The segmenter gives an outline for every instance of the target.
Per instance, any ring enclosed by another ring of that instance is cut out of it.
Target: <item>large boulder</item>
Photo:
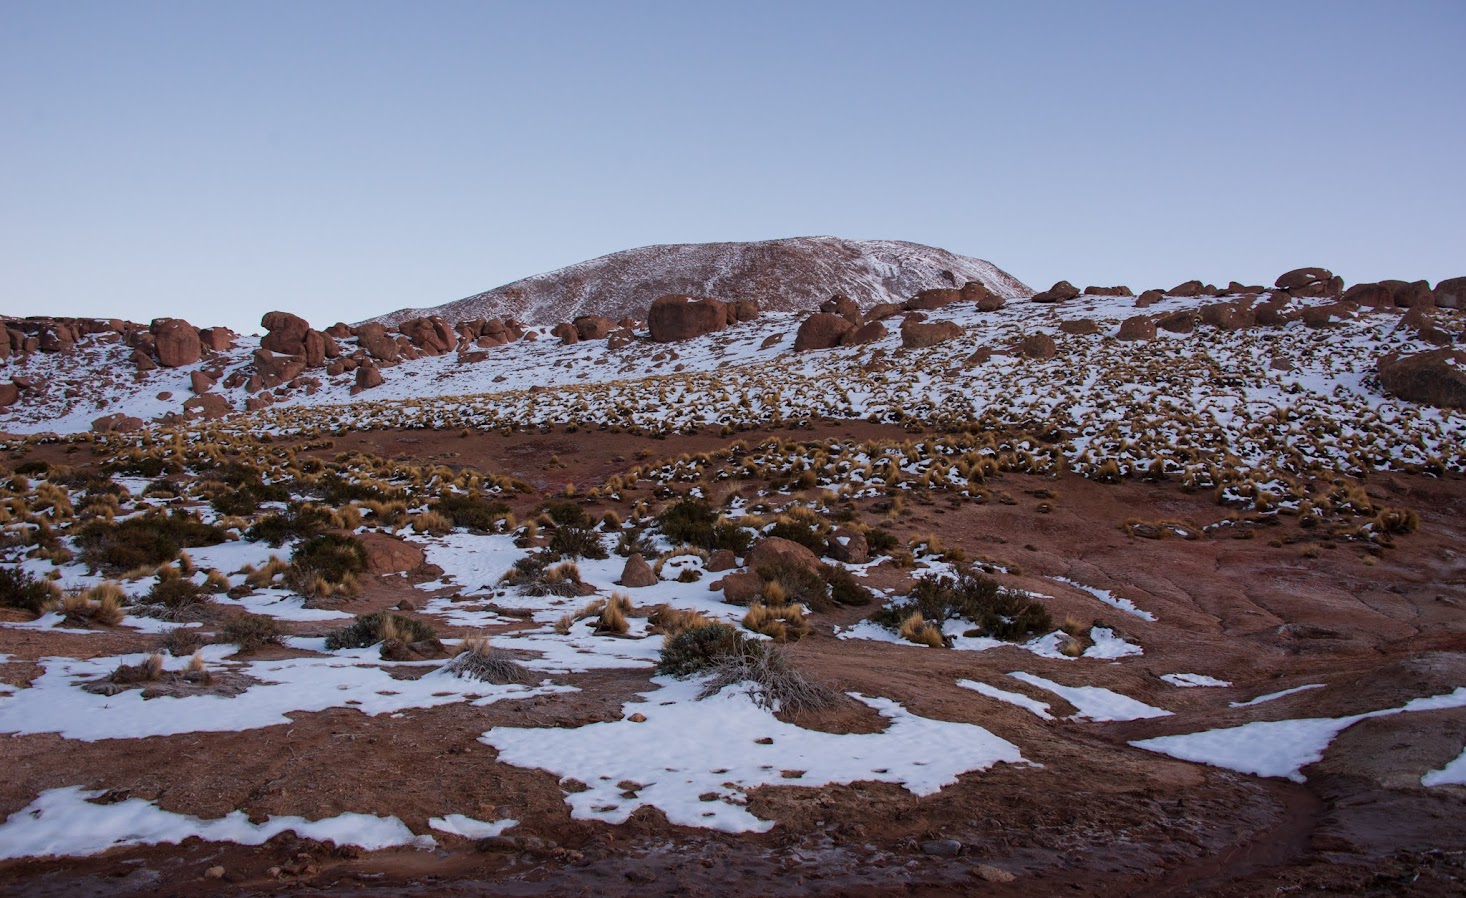
[[[726,603],[744,606],[750,605],[759,600],[765,581],[756,573],[750,572],[728,573],[713,585],[722,589]]]
[[[1053,303],[1077,298],[1080,294],[1079,290],[1072,284],[1065,280],[1061,280],[1047,290],[1034,294],[1031,301],[1043,303]]]
[[[1130,297],[1134,295],[1128,286],[1122,286],[1103,287],[1090,285],[1086,287],[1083,293],[1084,295],[1099,296]]]
[[[261,341],[261,346],[269,351],[291,355],[303,354],[303,342],[307,333],[310,329],[309,324],[305,319],[291,313],[280,311],[271,311],[262,316],[261,326],[268,331]]]
[[[385,382],[378,368],[369,364],[356,369],[355,382],[355,390],[360,391],[381,386]]]
[[[1162,300],[1164,295],[1163,292],[1157,289],[1151,289],[1142,292],[1136,301],[1135,305],[1140,308],[1148,307]]]
[[[551,336],[558,338],[562,345],[571,345],[579,342],[580,338],[578,330],[573,324],[563,322],[554,326],[550,331]]]
[[[883,320],[899,314],[904,310],[902,304],[894,303],[881,303],[873,306],[864,314],[867,321]]]
[[[190,373],[190,386],[193,393],[200,395],[207,393],[215,384],[215,380],[203,371],[195,371]]]
[[[1409,355],[1389,354],[1380,359],[1377,368],[1381,384],[1389,392],[1405,400],[1449,408],[1466,408],[1466,350],[1448,347]]]
[[[1053,338],[1045,334],[1033,334],[1024,338],[1019,345],[1018,350],[1019,354],[1024,357],[1037,360],[1053,359],[1057,353],[1057,348]]]
[[[1124,341],[1148,341],[1156,338],[1156,325],[1154,320],[1145,315],[1129,317],[1123,321],[1117,335],[1118,339]]]
[[[365,550],[367,569],[371,574],[384,575],[414,572],[423,566],[426,560],[424,550],[418,546],[406,542],[394,536],[384,533],[367,531],[357,535]]]
[[[1342,292],[1343,281],[1327,269],[1312,267],[1305,267],[1289,271],[1279,276],[1275,282],[1277,288],[1294,296],[1301,297],[1338,297]]]
[[[144,423],[140,418],[129,416],[119,412],[97,418],[91,423],[91,431],[98,433],[124,433],[136,431],[142,428]]]
[[[858,327],[864,322],[859,306],[845,294],[835,294],[820,306],[819,311],[825,314],[838,315],[845,318]]]
[[[581,316],[574,319],[572,323],[580,340],[596,340],[605,339],[618,328],[616,322],[606,316]]]
[[[313,330],[308,330],[302,344],[302,352],[307,368],[319,368],[324,367],[327,354],[326,347],[328,338],[320,332]]]
[[[396,342],[388,334],[384,325],[374,322],[359,325],[353,332],[357,339],[358,345],[372,357],[381,361],[389,362],[396,362],[399,357],[399,351]]]
[[[200,417],[210,420],[221,418],[228,414],[232,409],[230,402],[223,396],[213,393],[192,397],[183,403],[183,408],[188,418],[196,418]]]
[[[1433,290],[1435,303],[1438,307],[1453,309],[1466,309],[1466,277],[1457,277],[1440,281]]]
[[[1423,280],[1408,282],[1400,280],[1387,279],[1378,282],[1390,291],[1392,300],[1395,306],[1401,308],[1413,308],[1420,307],[1431,308],[1435,306],[1435,293],[1431,290],[1428,282]]]
[[[634,553],[627,557],[620,580],[620,585],[629,588],[643,588],[656,585],[658,580],[651,566],[640,553]]]
[[[1242,301],[1213,303],[1200,307],[1200,318],[1203,323],[1221,330],[1228,331],[1244,329],[1257,323],[1251,311],[1250,301]]]
[[[1003,306],[1003,297],[993,294],[983,283],[976,281],[967,281],[961,289],[960,293],[962,302],[974,304],[980,311],[995,311]]]
[[[1205,291],[1205,285],[1199,280],[1193,279],[1177,285],[1170,290],[1166,291],[1166,295],[1178,297],[1194,297],[1202,295]]]
[[[159,364],[165,367],[175,368],[197,363],[201,358],[202,346],[197,329],[182,319],[155,319],[150,328],[153,339],[154,348]]]
[[[728,307],[734,323],[742,323],[757,319],[761,312],[761,307],[757,300],[751,299],[741,299],[729,303]],[[623,321],[622,326],[630,328],[635,326]]]
[[[1092,335],[1100,333],[1101,329],[1096,321],[1086,318],[1062,320],[1059,325],[1059,332],[1070,335]]]
[[[937,321],[926,323],[908,321],[901,327],[902,348],[913,349],[926,348],[956,339],[963,333],[962,328],[953,322],[947,321]]]
[[[939,309],[959,301],[963,298],[960,290],[949,288],[924,289],[904,305],[906,309],[912,311],[930,311]]]
[[[1348,288],[1341,297],[1341,301],[1355,303],[1362,307],[1377,309],[1386,309],[1394,307],[1393,295],[1388,287],[1379,283],[1359,283]]]
[[[756,572],[762,569],[784,565],[803,568],[813,571],[819,571],[822,562],[810,549],[798,543],[779,537],[767,537],[756,544],[745,557],[746,566],[752,571]]]
[[[411,343],[414,347],[431,355],[440,355],[457,347],[457,334],[445,319],[437,316],[416,318],[402,323],[398,329]]]
[[[663,296],[654,301],[648,312],[648,324],[652,341],[663,343],[691,339],[722,330],[727,324],[727,304],[715,299],[694,297],[682,294],[672,294]]]
[[[7,408],[17,403],[20,398],[20,389],[15,383],[0,383],[0,408]]]
[[[848,319],[838,314],[826,313],[814,313],[804,320],[799,327],[793,349],[798,352],[831,348],[840,345],[845,335],[855,329],[855,325]]]
[[[853,528],[842,527],[835,530],[828,543],[829,555],[839,561],[851,564],[866,564],[869,560],[869,551],[868,542],[864,532]]]
[[[880,321],[871,321],[845,333],[842,339],[842,345],[865,345],[883,339],[887,334],[887,329]]]
[[[236,336],[228,327],[217,326],[200,330],[200,339],[204,348],[216,352],[227,351],[233,347]]]

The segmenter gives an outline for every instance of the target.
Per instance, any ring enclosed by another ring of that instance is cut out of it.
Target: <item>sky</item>
[[[1466,1],[1438,2],[772,2],[487,2],[336,0],[217,2],[0,2],[0,313],[183,319],[250,332],[270,309],[296,311],[318,326],[443,303],[543,271],[640,245],[821,235],[914,241],[989,260],[1040,290],[1056,281],[1163,288],[1190,279],[1267,283],[1294,266],[1325,265],[1351,282],[1466,276]]]

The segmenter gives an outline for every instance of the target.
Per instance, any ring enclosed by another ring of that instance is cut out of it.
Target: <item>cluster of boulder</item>
[[[873,343],[889,333],[881,321],[904,314],[900,329],[904,348],[923,348],[951,340],[962,334],[962,328],[950,321],[926,321],[926,314],[959,303],[974,304],[979,311],[997,311],[1006,301],[979,282],[969,281],[961,288],[940,288],[924,290],[905,302],[877,304],[864,312],[846,295],[836,294],[801,323],[794,344],[795,352]]]
[[[707,297],[700,297],[683,294],[669,294],[657,298],[648,310],[647,321],[650,337],[654,342],[665,343],[691,339],[720,331],[735,324],[755,320],[762,310],[756,300],[743,300],[727,302]]]

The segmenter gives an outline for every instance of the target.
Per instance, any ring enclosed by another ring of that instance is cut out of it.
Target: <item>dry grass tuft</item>
[[[495,684],[532,684],[538,682],[538,677],[525,667],[492,646],[486,636],[466,639],[461,650],[445,667],[448,672],[460,678],[474,679]]]
[[[940,628],[926,620],[921,612],[917,611],[904,618],[899,627],[898,632],[900,636],[910,642],[936,648],[946,647],[946,643]]]

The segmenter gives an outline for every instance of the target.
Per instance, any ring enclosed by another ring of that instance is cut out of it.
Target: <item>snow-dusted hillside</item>
[[[619,252],[531,277],[434,308],[400,310],[371,319],[391,326],[418,316],[439,315],[450,321],[511,316],[528,323],[552,325],[582,315],[601,315],[614,319],[643,318],[652,301],[661,295],[677,293],[715,297],[726,301],[756,299],[766,311],[812,310],[835,293],[844,293],[865,309],[877,303],[904,301],[922,289],[961,286],[968,281],[979,281],[997,294],[1011,298],[1031,295],[1033,290],[989,262],[910,242],[850,240],[833,237],[803,237],[764,241],[650,246]]]

